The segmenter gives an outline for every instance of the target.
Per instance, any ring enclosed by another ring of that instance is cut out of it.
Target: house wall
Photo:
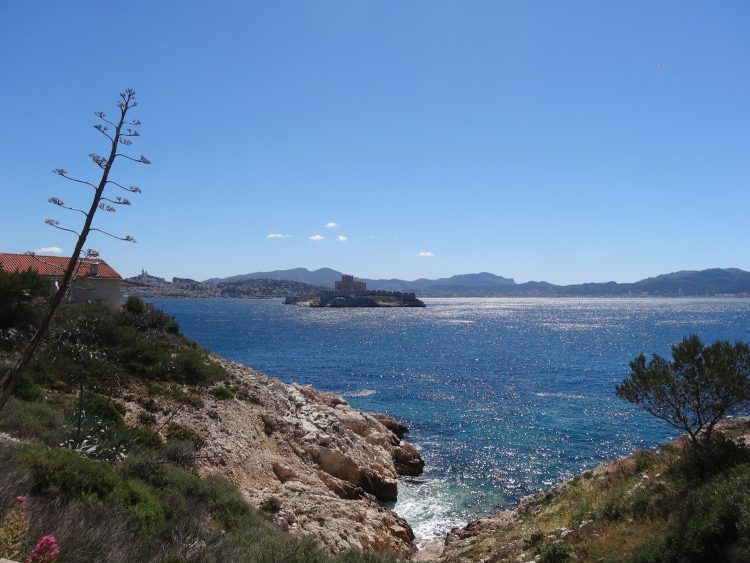
[[[120,292],[120,279],[79,278],[73,281],[69,294],[68,300],[72,302],[81,303],[100,301],[104,302],[107,306],[114,310],[118,309],[121,303]]]

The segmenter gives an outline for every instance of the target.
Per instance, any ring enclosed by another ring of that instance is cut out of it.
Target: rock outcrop
[[[414,475],[420,474],[424,464],[418,450],[401,442],[404,426],[386,415],[366,413],[353,408],[339,396],[304,386],[286,384],[242,365],[213,357],[231,375],[228,384],[236,394],[235,399],[219,400],[208,393],[200,396],[204,404],[202,408],[163,406],[171,414],[159,416],[192,429],[204,439],[200,464],[201,472],[221,474],[238,486],[250,503],[267,514],[284,529],[300,535],[313,535],[333,554],[353,548],[366,549],[409,557],[415,550],[414,535],[408,523],[393,512],[379,505],[377,501],[393,501],[397,497],[397,474]],[[130,416],[137,416],[135,407]]]

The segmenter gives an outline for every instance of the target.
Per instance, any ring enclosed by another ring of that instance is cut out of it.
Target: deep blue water
[[[612,388],[629,374],[628,363],[640,353],[669,355],[671,345],[692,332],[709,342],[719,339],[750,341],[750,299],[546,299],[496,298],[492,299],[426,299],[426,309],[310,309],[283,305],[277,300],[152,300],[177,319],[184,333],[216,353],[251,366],[288,382],[296,382],[339,393],[357,408],[391,413],[411,427],[410,441],[420,448],[428,465],[424,478],[402,480],[395,509],[412,524],[418,537],[431,537],[476,517],[513,504],[523,496],[599,463],[639,449],[653,447],[678,433],[616,397]]]

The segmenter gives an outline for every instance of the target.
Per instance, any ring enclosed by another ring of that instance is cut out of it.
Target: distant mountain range
[[[518,284],[512,279],[489,273],[464,274],[432,280],[422,278],[412,281],[396,279],[356,279],[366,282],[368,289],[414,292],[421,296],[635,296],[693,296],[716,295],[750,295],[750,273],[736,268],[721,269],[717,268],[698,271],[681,271],[657,276],[632,283],[588,283],[572,285],[557,285],[546,282],[529,282]],[[264,279],[290,281],[324,287],[332,287],[334,282],[340,278],[342,273],[329,268],[323,268],[311,271],[304,268],[259,272],[225,278],[212,278],[202,283],[214,285]]]

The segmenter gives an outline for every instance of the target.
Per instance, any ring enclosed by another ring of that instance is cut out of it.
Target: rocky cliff
[[[161,404],[155,428],[176,423],[191,428],[203,439],[199,471],[223,475],[239,488],[251,504],[267,513],[282,528],[296,534],[314,536],[333,554],[356,548],[393,553],[406,558],[415,552],[414,535],[408,523],[377,502],[396,500],[398,474],[419,475],[424,464],[418,450],[400,440],[405,428],[392,418],[381,414],[370,414],[354,409],[339,396],[302,386],[286,384],[242,365],[214,357],[230,376],[227,385],[236,397],[222,401],[207,392],[200,396],[203,406]],[[136,417],[141,408],[131,402],[129,416]]]
[[[643,451],[611,462],[603,463],[592,470],[522,499],[516,508],[480,518],[452,531],[444,538],[436,539],[414,556],[413,560],[446,562],[553,561],[629,561],[633,552],[666,537],[679,538],[671,526],[688,517],[679,511],[683,504],[699,511],[697,519],[705,521],[709,533],[701,539],[712,553],[724,554],[715,558],[644,558],[635,560],[702,560],[745,561],[744,555],[737,555],[737,546],[748,539],[739,528],[732,533],[731,518],[723,514],[719,523],[709,507],[691,505],[688,491],[680,490],[680,486],[696,489],[705,488],[709,497],[714,497],[724,478],[735,467],[735,483],[730,480],[729,491],[742,482],[736,475],[742,464],[747,464],[746,455],[729,448],[736,460],[722,454],[723,461],[711,464],[711,470],[720,477],[713,482],[710,475],[697,482],[687,482],[679,467],[688,442],[687,436],[683,436],[657,450]],[[717,427],[718,433],[740,445],[750,445],[750,417],[723,420]],[[720,538],[723,526],[730,530],[726,538]]]

